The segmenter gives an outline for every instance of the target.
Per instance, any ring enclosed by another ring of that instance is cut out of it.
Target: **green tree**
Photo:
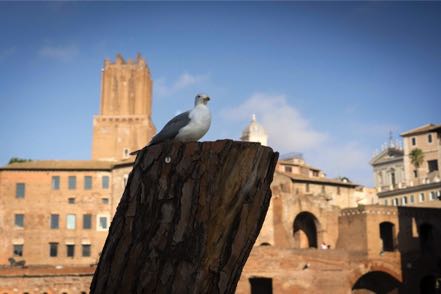
[[[9,161],[8,164],[17,163],[24,162],[28,162],[33,160],[30,159],[25,159],[16,157],[12,157]]]
[[[418,174],[418,170],[419,168],[422,164],[424,160],[424,154],[422,150],[418,148],[414,148],[409,154],[409,156],[411,163],[415,168]]]

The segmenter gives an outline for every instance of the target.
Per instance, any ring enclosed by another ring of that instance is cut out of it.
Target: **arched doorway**
[[[352,288],[352,293],[365,293],[388,294],[392,294],[399,293],[399,288],[401,284],[398,280],[391,275],[385,272],[379,271],[373,271],[365,274],[360,277],[356,282]]]
[[[318,238],[317,234],[319,223],[316,217],[312,213],[308,212],[300,212],[296,217],[293,224],[293,232],[295,243],[295,247],[300,248],[318,248]]]
[[[394,251],[394,234],[395,236],[394,228],[394,224],[390,222],[383,222],[379,224],[380,233],[380,237],[382,241],[382,250],[385,251]]]

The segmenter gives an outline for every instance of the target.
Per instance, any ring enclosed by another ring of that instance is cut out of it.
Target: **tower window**
[[[73,244],[67,244],[66,247],[67,253],[67,257],[74,257],[75,247],[75,245]]]
[[[68,188],[69,190],[73,190],[76,189],[76,176],[69,176],[68,179]]]
[[[15,214],[15,221],[14,219],[15,226],[20,228],[24,228],[24,214]]]
[[[92,189],[92,176],[85,176],[84,179],[84,188],[85,190],[89,190]]]
[[[412,144],[412,146],[415,146],[416,144],[416,139],[414,136],[411,140]]]
[[[54,242],[50,242],[52,243],[49,243],[49,256],[52,257],[57,257],[58,255],[58,243]]]
[[[432,134],[428,134],[428,143],[432,143]]]
[[[102,188],[104,189],[108,189],[109,187],[109,176],[102,176]]]
[[[13,255],[16,256],[21,256],[19,257],[23,256],[23,246],[24,248],[23,244],[14,244],[13,247]]]

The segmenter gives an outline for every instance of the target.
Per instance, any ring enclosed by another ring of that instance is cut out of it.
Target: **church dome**
[[[267,135],[265,130],[262,125],[257,122],[256,120],[256,116],[257,115],[253,114],[251,122],[245,128],[242,133],[242,135],[240,139],[243,141],[255,142],[259,142],[263,145],[267,145]]]

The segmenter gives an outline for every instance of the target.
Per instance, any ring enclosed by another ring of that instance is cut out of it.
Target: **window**
[[[109,187],[109,176],[102,176],[102,188],[104,189],[108,189]]]
[[[59,190],[60,188],[60,177],[58,176],[52,176],[52,182],[51,186],[53,190]]]
[[[91,229],[92,223],[91,225],[92,219],[92,215],[90,214],[84,214],[83,217],[83,229]]]
[[[68,188],[69,190],[73,190],[76,189],[76,176],[69,176],[68,179]]]
[[[75,229],[76,225],[76,216],[73,214],[68,214],[67,217],[67,229]]]
[[[430,161],[427,161],[429,170],[429,174],[430,173],[434,171],[438,171],[438,161],[436,160],[429,160]]]
[[[339,187],[337,187],[337,195],[340,195],[341,193],[341,188]]]
[[[74,257],[75,247],[75,245],[73,244],[66,244],[66,251],[67,257]]]
[[[250,286],[251,290],[250,293],[253,294],[259,294],[257,293],[264,294],[268,294],[273,293],[273,289],[272,280],[271,278],[261,277],[254,277],[249,279]]]
[[[417,170],[413,170],[414,177],[417,178],[418,177],[418,173]]]
[[[414,203],[414,195],[412,195],[414,194],[410,195],[410,202],[411,204]]]
[[[388,200],[386,200],[388,199],[384,200],[384,205],[387,206],[388,204]]]
[[[432,134],[428,134],[428,143],[432,143]]]
[[[23,249],[24,245],[22,244],[13,244],[13,256],[17,256],[22,257],[23,255]]]
[[[58,229],[59,227],[59,215],[57,214],[51,214],[50,223],[50,228],[53,229]]]
[[[396,198],[393,199],[393,204],[394,206],[398,206],[398,199]]]
[[[412,145],[415,146],[416,144],[416,138],[414,137],[410,140],[412,141]]]
[[[98,215],[97,218],[97,230],[100,231],[107,230],[108,228],[108,221],[109,217],[108,216]]]
[[[407,198],[408,197],[404,196],[402,198],[402,206],[408,205],[407,204]]]
[[[430,194],[430,199],[431,201],[436,200],[436,196],[435,191],[431,191]]]
[[[82,256],[85,257],[90,257],[91,255],[91,245],[89,244],[82,244]]]
[[[90,176],[85,176],[84,179],[84,189],[88,190],[92,189],[92,177]]]
[[[284,169],[285,167],[285,172],[290,173],[292,173],[292,167],[290,166],[285,166]]]
[[[424,202],[425,200],[425,196],[423,192],[422,191],[419,195],[419,202]]]
[[[20,228],[24,228],[24,214],[15,214],[15,221],[14,219],[15,226]]]
[[[24,198],[25,196],[25,183],[16,183],[16,198]]]
[[[109,204],[109,198],[102,198],[101,200],[102,204]]]
[[[49,256],[52,257],[57,257],[58,255],[58,243],[52,242],[50,243],[49,244]]]
[[[310,184],[308,183],[306,183],[306,187],[304,188],[306,188],[306,192],[310,192]]]
[[[75,204],[76,200],[75,197],[72,197],[68,198],[68,204]]]
[[[319,176],[319,172],[316,170],[315,169],[312,173],[314,177],[318,177]]]

